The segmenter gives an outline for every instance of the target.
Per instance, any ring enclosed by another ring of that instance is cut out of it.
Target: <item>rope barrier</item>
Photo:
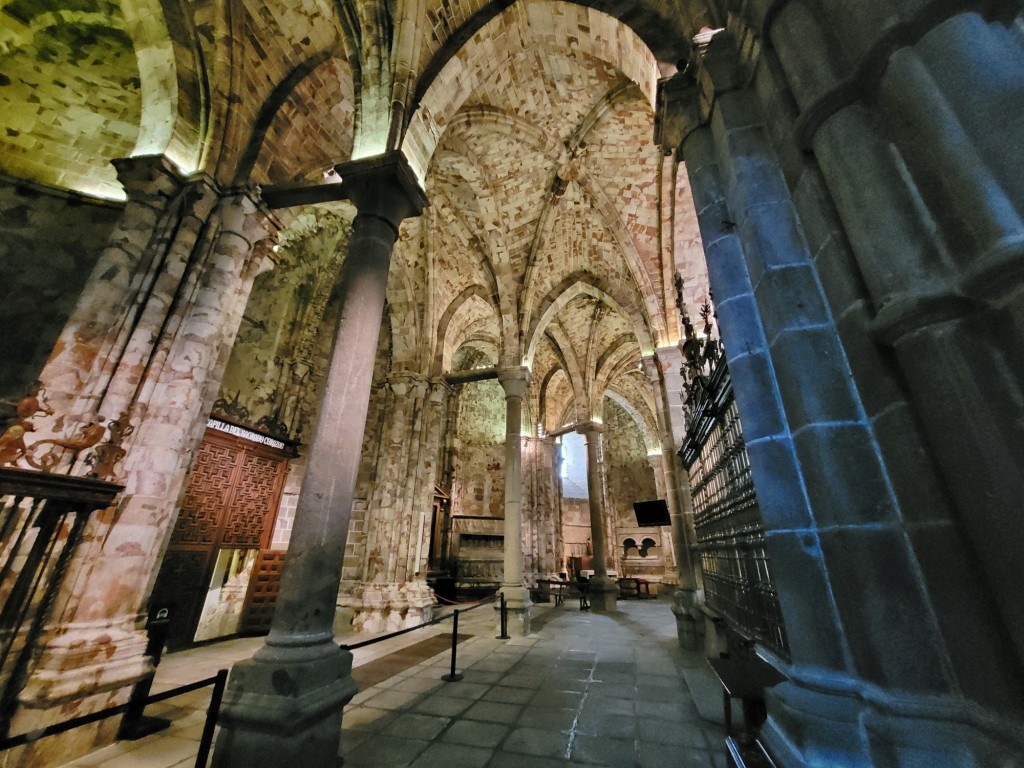
[[[438,600],[450,606],[455,606],[460,607],[466,605],[473,605],[475,602],[459,602],[452,600],[450,600],[440,595],[434,595]],[[497,591],[488,597],[493,598]]]
[[[212,685],[214,689],[210,704],[207,710],[207,716],[196,762],[196,768],[205,768],[207,758],[219,712],[220,703],[227,678],[227,670],[218,670],[217,675],[150,696],[139,702],[131,702],[74,718],[33,731],[13,736],[0,740],[0,752],[16,747],[33,743],[45,737],[55,735],[120,714],[126,713],[131,708],[140,704],[144,707],[149,704],[156,703]]]
[[[219,670],[216,675],[138,700],[85,715],[29,732],[0,739],[0,752],[16,747],[33,743],[45,737],[55,735],[136,709],[140,712],[146,706],[209,686],[214,687],[195,765],[199,768],[205,767],[227,678],[227,670]],[[389,633],[373,639],[350,645],[341,645],[341,649],[352,650],[364,647],[453,618],[452,663],[451,680],[461,679],[461,674],[456,672],[455,647],[457,643],[458,615],[493,602],[500,593],[496,592],[483,599],[472,603],[449,603],[458,606],[452,614],[441,616],[418,625]]]

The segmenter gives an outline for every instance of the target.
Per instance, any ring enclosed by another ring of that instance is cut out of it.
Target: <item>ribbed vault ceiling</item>
[[[617,64],[637,72],[643,46],[627,49],[628,62],[599,59],[600,43],[581,51],[572,42],[595,34],[590,22],[602,14],[561,3],[525,2],[496,16],[465,43],[456,56],[477,72],[460,71],[445,107],[460,106],[445,119],[425,175],[430,206],[429,251],[432,255],[432,294],[425,298],[435,314],[445,370],[468,357],[457,353],[463,344],[479,349],[479,338],[493,340],[499,360],[478,360],[478,364],[531,365],[539,424],[548,432],[561,428],[563,420],[584,421],[601,417],[605,392],[610,389],[638,415],[654,413],[648,385],[639,370],[641,356],[671,337],[675,308],[666,306],[665,276],[674,274],[675,264],[666,265],[661,235],[662,197],[675,195],[672,179],[662,190],[664,157],[653,143],[653,117],[647,84],[629,79]],[[551,28],[541,29],[540,18],[554,20]],[[445,101],[430,92],[427,104]]]

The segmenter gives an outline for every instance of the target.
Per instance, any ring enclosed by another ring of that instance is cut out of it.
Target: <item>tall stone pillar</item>
[[[221,727],[213,762],[219,768],[265,765],[301,764],[307,768],[337,768],[343,706],[357,690],[351,675],[351,654],[334,644],[332,626],[370,392],[377,342],[381,325],[390,257],[403,219],[420,214],[426,198],[399,152],[341,166],[343,189],[359,210],[337,284],[340,314],[331,353],[326,385],[295,515],[295,521],[270,634],[256,656],[233,667],[221,715]]]
[[[448,388],[444,381],[431,381],[426,376],[410,372],[394,372],[385,383],[387,419],[383,424],[373,492],[367,513],[367,531],[362,560],[362,583],[355,587],[351,596],[343,595],[338,603],[354,610],[353,625],[357,630],[375,632],[396,630],[431,620],[434,597],[425,579],[430,533],[430,512],[436,472],[438,449]]]
[[[691,556],[691,545],[694,541],[692,526],[692,504],[688,493],[680,494],[680,486],[684,483],[688,487],[688,477],[678,462],[668,401],[668,394],[660,356],[648,356],[643,358],[644,371],[650,382],[654,399],[657,425],[662,451],[660,470],[672,527],[673,548],[679,586],[673,594],[673,612],[676,617],[680,643],[684,648],[696,650],[702,642],[700,635],[701,622],[696,597],[697,578]]]
[[[529,634],[531,605],[529,591],[523,582],[522,515],[522,401],[529,389],[530,381],[529,371],[525,367],[500,369],[498,379],[505,392],[506,412],[504,532],[504,571],[502,587],[508,613],[508,632],[522,636]]]
[[[595,422],[589,422],[578,427],[576,431],[584,437],[587,453],[587,473],[594,574],[589,583],[591,607],[597,611],[608,611],[615,610],[617,606],[618,588],[617,582],[609,577],[607,564],[608,548],[600,454],[601,448],[601,435],[604,429],[603,425]]]
[[[906,502],[930,528],[911,533],[929,572],[942,573],[951,551],[965,567],[955,595],[944,585],[938,614],[953,633],[966,605],[979,625],[993,622],[973,593],[979,567],[1015,648],[1015,666],[1024,667],[1024,606],[1014,590],[1024,532],[1012,519],[1024,492],[1024,434],[1018,425],[1024,375],[1024,279],[1024,168],[1016,117],[1024,107],[1024,47],[1008,19],[995,9],[942,16],[924,12],[907,25],[916,31],[903,47],[885,53],[886,63],[868,62],[880,75],[863,83],[857,97],[830,104],[829,96],[845,87],[832,68],[818,65],[829,53],[807,42],[843,10],[828,2],[820,13],[799,6],[782,13],[770,32],[785,69],[806,68],[815,75],[795,80],[793,94],[804,113],[801,139],[813,148],[871,300],[862,323],[876,345],[891,349],[907,387],[908,403],[886,415],[886,450],[902,459],[931,449],[942,475],[939,479],[906,461],[893,461],[895,483],[908,489]],[[1007,682],[993,660],[991,684],[976,684],[987,699]],[[998,641],[972,655],[995,659],[1002,655]],[[953,510],[946,498],[935,502],[935,487],[950,491]],[[922,429],[928,447],[909,441]],[[870,38],[877,31],[869,27],[858,32]],[[880,54],[868,47],[867,58]]]
[[[182,178],[172,164],[161,155],[114,160],[114,164],[128,199],[106,247],[100,255],[78,303],[68,321],[41,375],[48,402],[66,427],[69,414],[77,421],[89,421],[136,326],[132,314],[137,313],[147,290],[151,291],[178,232],[193,240],[215,201],[203,192],[197,194],[192,180]],[[60,429],[40,430],[43,420],[36,419],[36,430],[57,433]],[[186,260],[191,250],[190,245],[183,254]]]
[[[1021,665],[1010,649],[1020,634],[1007,631],[1021,606],[1004,603],[1001,620],[992,601],[1009,595],[978,578],[977,552],[986,552],[983,566],[1009,580],[1007,552],[1020,535],[1002,523],[1007,489],[1021,473],[1005,473],[1020,443],[1004,437],[1009,419],[994,427],[996,393],[1012,368],[985,326],[1009,317],[941,290],[955,271],[948,243],[935,241],[936,224],[953,232],[970,224],[968,214],[925,213],[925,203],[959,187],[935,182],[946,170],[930,167],[937,152],[923,148],[926,131],[906,127],[946,117],[920,104],[936,95],[923,88],[914,56],[894,55],[889,39],[864,47],[874,59],[849,70],[866,74],[851,81],[820,36],[812,3],[787,2],[769,25],[786,77],[766,46],[749,39],[766,26],[761,18],[716,36],[707,47],[682,109],[686,126],[681,146],[695,199],[721,327],[789,643],[790,658],[774,660],[790,679],[768,694],[768,721],[762,731],[772,753],[784,765],[914,765],[938,762],[969,766],[997,765],[1020,753]],[[920,432],[922,415],[925,430],[947,435],[936,455],[988,447],[945,468],[946,488]],[[793,135],[821,137],[821,158],[837,167],[814,168],[815,157],[794,152]],[[949,501],[970,483],[976,490],[960,527],[949,515]],[[927,31],[931,12],[922,8],[920,17],[900,27],[911,38]],[[892,100],[890,136],[872,136],[887,121],[872,111]],[[961,532],[981,523],[990,526],[973,551]],[[949,64],[949,39],[931,52],[936,70]],[[863,105],[858,91],[878,79],[889,81]],[[791,83],[802,113],[794,126],[785,83]],[[983,51],[984,34],[952,47]],[[1004,473],[985,488],[975,484],[986,473]],[[819,76],[836,74],[834,89],[820,88]],[[846,14],[840,3],[825,3],[836,16]],[[885,34],[870,24],[856,34]],[[943,152],[963,144],[944,140]],[[849,35],[859,19],[846,18]],[[985,450],[1002,454],[989,463]]]
[[[117,514],[96,515],[55,606],[54,620],[21,698],[23,706],[12,724],[16,731],[64,719],[71,701],[81,714],[126,701],[131,685],[150,670],[144,629],[149,582],[138,575],[153,573],[172,523],[178,495],[205,424],[254,279],[268,263],[257,243],[267,234],[264,217],[251,189],[220,194],[205,180],[193,189],[192,203],[175,208],[180,216],[174,238],[165,238],[160,225],[141,252],[113,246],[102,256],[118,286],[96,286],[98,292],[131,306],[135,311],[118,313],[85,295],[65,336],[74,337],[74,327],[85,329],[79,340],[84,359],[80,415],[118,417],[125,438],[119,447],[127,453],[113,470],[127,487]],[[42,381],[62,381],[68,372],[63,348],[57,348]],[[74,475],[86,473],[85,455],[71,468]],[[89,341],[103,339],[98,348]],[[142,221],[154,221],[149,212]]]
[[[535,578],[553,578],[564,569],[560,506],[561,498],[557,473],[556,448],[554,439],[549,436],[534,438],[523,438],[524,449],[524,492],[530,514],[526,522],[530,524],[531,535],[525,543],[528,560],[526,566],[528,574]]]
[[[913,3],[891,16],[892,27],[906,30],[892,41],[867,13],[831,1],[820,4],[792,3],[764,28],[798,112],[795,139],[812,152],[822,181],[804,183],[809,237],[824,246],[822,278],[841,328],[857,351],[858,375],[903,512],[904,531],[928,594],[936,628],[927,633],[917,626],[911,634],[939,646],[950,681],[943,711],[919,698],[913,719],[875,710],[861,718],[878,755],[898,751],[922,762],[996,765],[1024,752],[1024,736],[1009,725],[1024,718],[1024,609],[1015,589],[1024,534],[1013,519],[1024,491],[1024,432],[1020,429],[1024,295],[1024,170],[1019,117],[1024,107],[1024,47],[1020,38],[1021,4],[954,4],[940,13]],[[839,26],[855,44],[840,55],[816,35]],[[812,207],[827,194],[837,216],[831,222]],[[879,646],[891,642],[887,626],[872,641]],[[989,725],[976,726],[979,704]],[[848,241],[848,256],[834,243]],[[955,732],[955,746],[940,742]]]

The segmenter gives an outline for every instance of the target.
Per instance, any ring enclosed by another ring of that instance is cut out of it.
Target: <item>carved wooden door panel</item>
[[[283,553],[267,551],[287,469],[287,458],[279,452],[233,436],[209,430],[204,437],[188,479],[182,504],[153,593],[153,606],[167,606],[172,613],[167,647],[174,649],[193,643],[213,573],[224,553],[238,550],[258,552],[250,581],[239,631],[262,631],[269,625]],[[253,584],[267,555],[277,556],[277,567],[268,569],[264,564],[260,591],[254,593]],[[257,611],[253,621],[249,616],[254,594]]]
[[[260,633],[269,631],[274,608],[279,590],[281,573],[286,553],[282,551],[262,550],[257,560],[249,586],[249,591],[240,632],[245,633]]]

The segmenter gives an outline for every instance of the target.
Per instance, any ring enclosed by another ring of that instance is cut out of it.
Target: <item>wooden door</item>
[[[172,612],[168,645],[172,650],[192,643],[219,552],[226,550],[258,550],[239,631],[256,632],[269,626],[269,617],[276,592],[275,574],[279,575],[284,552],[269,552],[268,547],[287,469],[287,457],[278,451],[234,436],[207,430],[187,482],[184,498],[154,590],[152,605],[166,607]],[[248,616],[250,603],[257,608],[252,617]],[[261,588],[255,591],[257,578]]]

